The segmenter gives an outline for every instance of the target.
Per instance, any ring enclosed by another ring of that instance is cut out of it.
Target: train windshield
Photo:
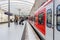
[[[58,5],[56,11],[57,16],[56,20],[57,22],[57,26],[56,27],[59,32],[60,30],[60,5]]]
[[[47,11],[47,27],[51,28],[52,26],[52,11],[53,10],[49,9]]]
[[[44,15],[43,11],[42,14],[41,12],[38,16],[38,20],[39,24],[43,24],[44,22],[43,23],[44,19],[43,21]]]

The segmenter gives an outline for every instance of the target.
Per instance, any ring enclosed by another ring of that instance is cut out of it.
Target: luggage
[[[19,25],[20,24],[24,25],[23,21],[19,21]]]
[[[19,21],[19,24],[21,24],[21,21]]]
[[[23,25],[24,25],[23,21],[22,24]]]
[[[19,24],[20,24],[24,25],[23,21],[25,20],[23,19],[22,18],[19,22]]]

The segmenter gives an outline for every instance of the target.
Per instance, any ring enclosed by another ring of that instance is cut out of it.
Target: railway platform
[[[24,21],[24,23],[23,21],[24,25],[15,24],[14,22],[12,23],[10,23],[10,27],[9,28],[7,23],[3,24],[0,24],[0,40],[40,40],[38,36],[37,35],[28,22],[29,21]]]

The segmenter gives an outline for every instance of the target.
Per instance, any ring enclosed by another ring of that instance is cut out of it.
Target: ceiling
[[[29,11],[30,12],[33,5],[35,1],[36,0],[10,0],[10,12],[15,15],[25,15],[29,15]],[[3,11],[8,11],[8,0],[0,0],[0,9],[5,10]],[[19,9],[20,9],[20,10],[19,11]],[[20,11],[20,14],[19,13]]]
[[[48,0],[42,0],[44,1],[40,0],[10,0],[10,14],[11,13],[15,15],[26,15],[30,15],[30,12],[34,4],[35,3],[39,4],[41,7],[41,4],[47,1]],[[8,8],[9,10],[8,6],[8,2],[9,0],[0,0],[0,9],[6,12],[8,12]],[[36,6],[34,10],[37,9]],[[39,2],[40,3],[38,3],[38,2]],[[37,5],[37,6],[38,6],[39,5]],[[20,10],[19,11],[19,9],[20,9]],[[21,14],[19,14],[19,13],[20,13]]]

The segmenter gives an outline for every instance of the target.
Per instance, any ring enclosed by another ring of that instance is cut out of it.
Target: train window
[[[49,9],[47,11],[47,27],[51,28],[52,26],[52,11],[53,10]]]
[[[56,14],[57,14],[56,18],[56,22],[57,26],[56,27],[59,32],[60,30],[60,5],[58,5],[56,9]]]
[[[39,24],[43,24],[44,22],[43,23],[44,19],[43,21],[44,15],[43,11],[42,14],[41,12],[38,16],[38,20]]]
[[[34,17],[34,22],[36,19],[34,15]]]

